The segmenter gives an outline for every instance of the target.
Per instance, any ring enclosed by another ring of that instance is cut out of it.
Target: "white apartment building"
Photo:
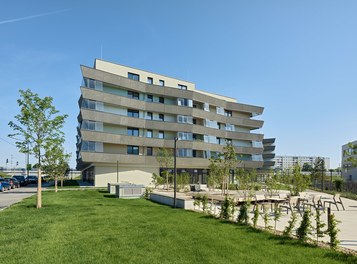
[[[276,156],[274,159],[275,163],[275,167],[273,168],[285,170],[288,169],[292,169],[295,165],[299,165],[302,167],[304,163],[310,164],[312,167],[318,157],[314,156]],[[324,160],[325,164],[325,168],[328,170],[330,167],[330,158],[326,157],[319,157]]]

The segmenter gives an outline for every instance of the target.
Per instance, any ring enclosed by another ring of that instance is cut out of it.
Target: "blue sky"
[[[11,131],[7,125],[19,111],[16,101],[19,97],[18,90],[28,88],[42,96],[52,96],[56,107],[63,113],[70,114],[64,129],[67,137],[66,150],[72,153],[71,167],[75,167],[75,140],[81,79],[80,64],[93,66],[94,59],[101,57],[106,60],[191,81],[200,89],[237,98],[242,103],[264,106],[266,111],[257,118],[265,121],[262,131],[267,137],[276,137],[276,155],[306,155],[331,157],[331,167],[339,167],[342,145],[357,138],[356,111],[357,85],[357,1],[303,0],[299,1],[277,0],[237,0],[215,1],[208,0],[152,1],[108,1],[36,1],[2,0],[0,12],[0,75],[1,79],[0,128],[0,166],[5,166],[6,158],[25,164],[24,154],[18,153],[11,139],[6,137]]]

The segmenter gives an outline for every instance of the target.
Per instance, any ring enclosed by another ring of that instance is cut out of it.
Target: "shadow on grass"
[[[102,197],[109,198],[116,198],[114,194],[107,194]]]
[[[97,192],[102,193],[108,193],[108,191],[106,190],[100,190]]]

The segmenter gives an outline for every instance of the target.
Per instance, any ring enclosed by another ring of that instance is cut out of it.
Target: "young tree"
[[[303,217],[299,227],[296,231],[296,236],[297,234],[298,239],[304,242],[308,239],[308,235],[312,234],[311,233],[311,227],[312,229],[310,217],[311,215],[310,211],[306,210],[303,215]]]
[[[170,176],[169,169],[173,167],[173,152],[165,148],[160,148],[156,157],[157,162],[159,163],[160,167],[166,169],[162,172],[165,176],[166,180],[167,190],[169,189],[169,178]]]
[[[58,178],[59,176],[61,179],[61,185],[63,188],[63,177],[67,171],[69,166],[68,165],[70,154],[64,152],[64,150],[63,145],[62,147],[63,142],[58,140],[54,140],[53,142],[48,142],[46,147],[46,151],[43,158],[43,167],[47,174],[52,178],[54,178],[55,184],[55,192],[57,192]]]
[[[227,144],[223,149],[223,153],[221,153],[215,158],[211,158],[209,168],[211,177],[215,177],[217,179],[214,181],[220,181],[222,186],[222,194],[228,194],[228,190],[229,180],[231,173],[232,169],[234,171],[237,166],[237,162],[236,154],[232,145],[232,144],[227,143]]]
[[[319,157],[315,160],[315,161],[312,174],[313,177],[315,182],[315,188],[316,186],[316,180],[319,178],[321,178],[321,188],[323,192],[324,186],[324,175],[326,170],[325,165],[324,159]]]
[[[9,137],[16,139],[16,145],[22,153],[29,153],[34,155],[38,163],[38,177],[37,200],[37,209],[42,207],[41,179],[42,159],[44,154],[48,151],[47,148],[51,142],[63,140],[64,134],[61,129],[68,115],[58,115],[59,111],[52,105],[53,99],[52,97],[47,97],[41,98],[36,94],[27,89],[26,91],[20,89],[20,97],[17,101],[20,108],[20,114],[15,116],[17,123],[10,121],[9,125],[15,132],[14,134],[10,134]]]
[[[244,197],[245,200],[249,199],[253,193],[254,185],[255,187],[256,177],[256,172],[254,169],[250,170],[246,170],[245,168],[240,168],[236,170],[236,179],[238,182],[238,189],[242,191],[243,191]]]
[[[298,196],[300,191],[301,192],[304,191],[309,185],[309,179],[303,175],[300,171],[300,167],[299,165],[295,165],[293,170],[292,183],[291,181],[292,186],[290,191],[293,196]]]

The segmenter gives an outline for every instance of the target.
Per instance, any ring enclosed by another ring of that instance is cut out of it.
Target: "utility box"
[[[145,190],[145,186],[144,185],[126,184],[118,184],[114,186],[116,190],[115,194],[116,198],[139,198],[143,195]]]
[[[111,194],[115,194],[116,192],[116,186],[120,184],[121,183],[108,183],[108,192]]]

